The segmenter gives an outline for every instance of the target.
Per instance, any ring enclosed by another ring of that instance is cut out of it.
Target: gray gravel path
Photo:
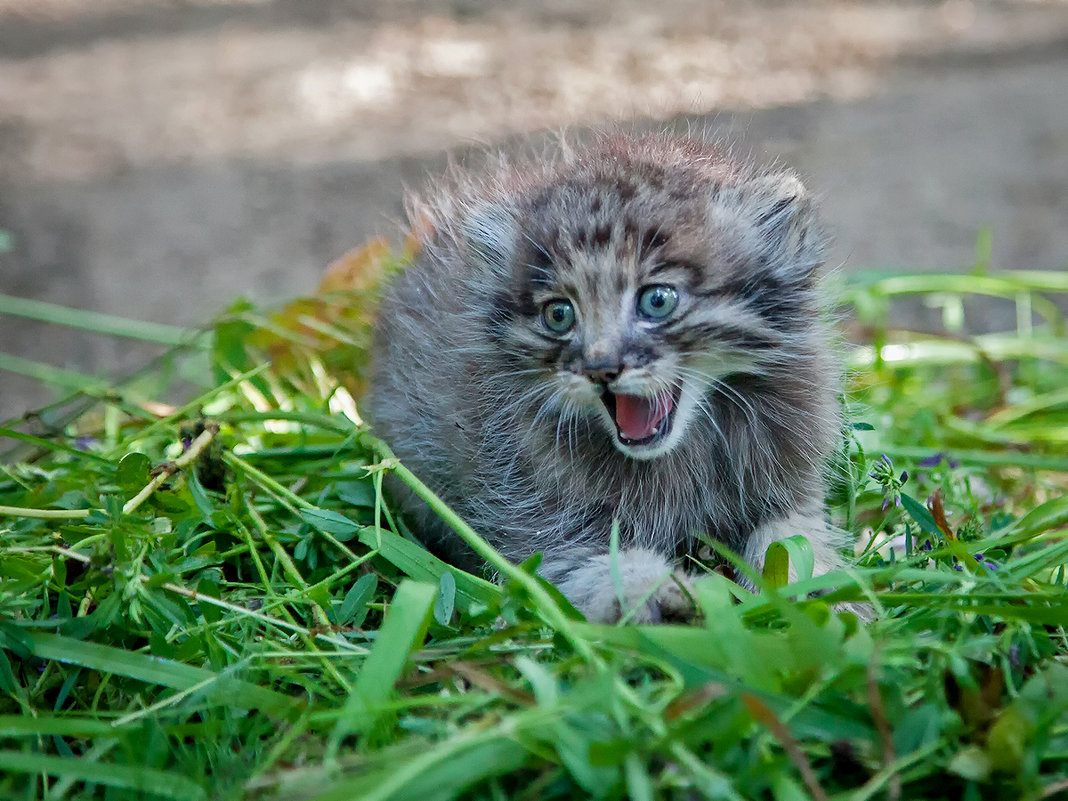
[[[967,267],[979,229],[992,228],[996,268],[1068,269],[1068,4],[1061,2],[756,3],[744,6],[664,0],[653,17],[636,2],[382,3],[321,0],[209,3],[127,0],[0,0],[0,223],[13,247],[0,255],[0,292],[162,322],[185,324],[205,320],[238,293],[269,301],[312,289],[325,264],[365,238],[398,231],[403,190],[443,164],[445,150],[505,141],[528,130],[649,114],[671,125],[705,127],[761,159],[780,159],[798,168],[822,195],[825,215],[837,236],[832,260],[843,265],[935,269]],[[86,371],[128,371],[146,357],[145,348],[0,317],[0,351]],[[47,400],[50,393],[26,380],[0,372],[0,419]]]

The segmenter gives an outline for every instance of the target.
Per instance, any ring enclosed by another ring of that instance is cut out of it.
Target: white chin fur
[[[613,436],[614,445],[620,452],[631,458],[638,460],[652,460],[668,453],[673,449],[678,440],[673,427],[672,432],[666,437],[652,444],[641,446],[633,446],[623,443],[617,436]]]

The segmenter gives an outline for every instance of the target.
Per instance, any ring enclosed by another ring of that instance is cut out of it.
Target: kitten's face
[[[693,432],[695,420],[710,414],[707,400],[714,391],[732,392],[724,379],[733,374],[755,371],[779,357],[789,335],[784,303],[796,299],[798,284],[788,285],[767,258],[768,230],[732,212],[729,203],[719,208],[704,195],[621,184],[610,185],[564,186],[537,198],[513,218],[519,229],[506,266],[513,285],[496,303],[496,336],[521,373],[528,377],[542,420],[553,426],[564,441],[575,418],[596,419],[619,451],[634,459],[653,459],[671,452]]]
[[[531,332],[544,341],[534,358],[546,367],[543,379],[554,391],[565,426],[570,413],[597,418],[617,449],[635,459],[651,459],[672,451],[685,436],[690,423],[703,412],[702,401],[719,379],[730,373],[750,369],[757,364],[754,355],[706,336],[694,337],[696,320],[729,319],[729,310],[720,309],[709,315],[709,302],[697,293],[681,265],[655,263],[627,265],[624,280],[613,285],[581,281],[578,271],[536,291],[534,299],[540,318],[529,322]],[[620,270],[619,262],[585,274]]]

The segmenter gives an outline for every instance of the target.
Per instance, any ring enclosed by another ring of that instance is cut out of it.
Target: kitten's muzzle
[[[681,391],[679,387],[650,396],[619,393],[618,381],[627,366],[618,358],[603,358],[582,362],[581,372],[592,384],[614,425],[617,443],[628,453],[655,447],[670,434],[673,422],[673,413],[678,404]]]
[[[603,387],[617,380],[624,366],[615,360],[610,361],[601,361],[593,363],[584,363],[582,367],[582,372],[590,381]]]

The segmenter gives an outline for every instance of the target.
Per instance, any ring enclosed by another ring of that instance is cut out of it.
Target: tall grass
[[[161,361],[126,382],[94,377],[89,390],[0,428],[7,449],[0,471],[0,793],[12,798],[519,799],[594,798],[826,799],[1042,799],[1068,794],[1068,536],[1068,348],[1060,309],[1068,284],[1061,273],[955,275],[852,274],[840,287],[851,356],[850,430],[834,468],[831,513],[857,539],[855,567],[786,586],[781,560],[752,596],[712,570],[696,587],[700,616],[691,626],[597,626],[586,623],[527,565],[511,566],[443,505],[360,424],[356,405],[369,319],[363,294],[326,295],[266,313],[240,301],[202,336],[94,316],[70,316],[6,297],[2,311],[175,346]],[[382,478],[390,470],[413,488],[504,576],[498,584],[456,569],[427,554],[382,496]],[[895,329],[896,305],[911,298],[938,304],[943,324],[937,335]],[[967,333],[975,294],[1011,309],[1015,328],[978,337]],[[68,389],[82,379],[7,355],[0,363]],[[862,601],[875,612],[867,625],[833,603]],[[194,397],[175,402],[172,385],[199,386]],[[793,542],[785,555],[804,559],[804,543]]]

